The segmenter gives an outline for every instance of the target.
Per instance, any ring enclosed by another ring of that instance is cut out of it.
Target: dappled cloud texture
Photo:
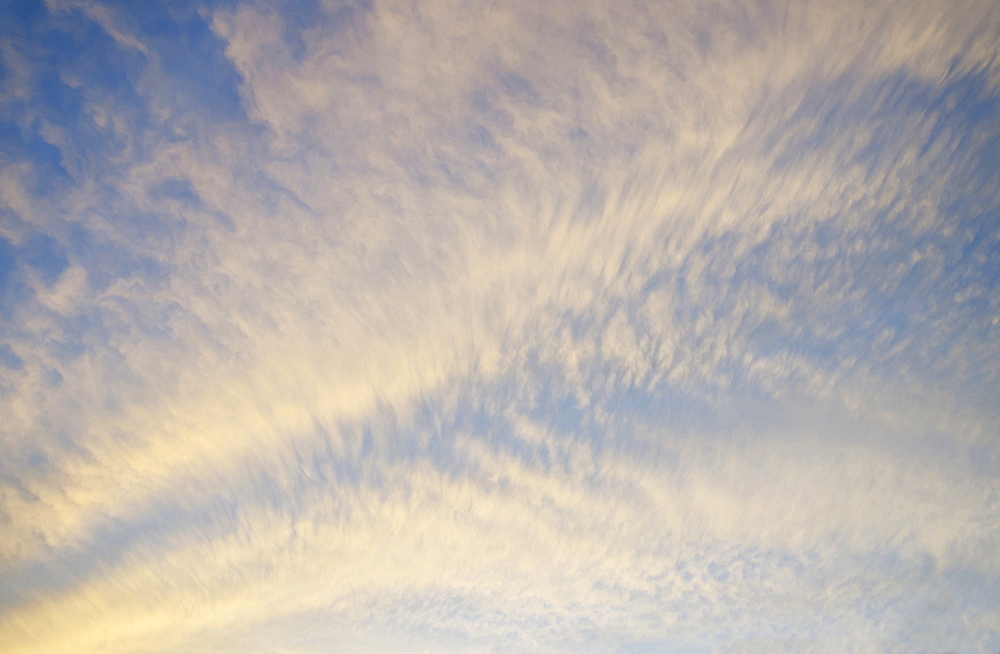
[[[11,0],[0,5],[0,646],[3,652],[997,652],[1000,639],[1000,5],[991,1],[514,1],[116,2]]]

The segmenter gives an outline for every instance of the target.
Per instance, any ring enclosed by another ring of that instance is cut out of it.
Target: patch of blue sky
[[[0,365],[7,369],[16,371],[22,369],[24,364],[23,360],[18,356],[8,344],[2,344],[0,347]]]
[[[204,16],[202,4],[188,1],[165,3],[149,1],[137,3],[121,3],[122,8],[133,18],[145,46],[155,53],[156,61],[166,75],[160,81],[182,110],[188,114],[188,121],[193,127],[206,118],[209,123],[242,120],[246,118],[245,109],[239,95],[240,77],[225,53],[225,43],[217,36]],[[302,2],[290,13],[305,12],[304,8],[316,3]],[[212,4],[220,8],[226,5],[236,6],[237,2],[217,2]],[[197,114],[199,121],[191,120]]]
[[[14,307],[22,301],[29,289],[19,278],[18,271],[17,250],[14,245],[4,238],[0,237],[0,314],[6,320],[10,320]]]
[[[68,261],[64,249],[54,238],[44,234],[35,234],[24,244],[25,258],[26,263],[40,273],[44,282],[49,285],[55,282],[66,269],[68,265]]]
[[[988,388],[998,371],[992,365],[967,367],[968,357],[979,357],[974,346],[989,343],[996,330],[997,281],[1000,269],[996,255],[1000,234],[995,208],[991,213],[952,213],[940,206],[933,228],[916,227],[923,220],[908,208],[860,214],[861,226],[846,229],[839,214],[803,229],[793,221],[774,226],[769,235],[743,254],[733,250],[740,244],[727,235],[705,242],[701,254],[706,264],[700,282],[716,295],[712,311],[724,316],[744,296],[760,286],[791,309],[791,317],[781,322],[773,318],[744,325],[751,345],[764,355],[786,351],[801,354],[826,367],[835,367],[852,357],[889,375],[899,373],[900,366],[930,374],[968,375],[964,382],[970,390]],[[683,282],[685,270],[677,271],[681,316],[701,309],[695,305],[683,305]]]
[[[133,87],[144,58],[136,52],[118,52],[111,37],[97,25],[89,21],[45,16],[32,29],[6,35],[15,45],[20,56],[30,59],[32,65],[28,77],[27,98],[6,98],[4,112],[23,132],[23,140],[29,144],[45,138],[44,128],[49,125],[66,130],[73,137],[55,145],[61,150],[61,167],[71,175],[84,171],[94,172],[89,163],[100,164],[122,150],[127,145],[120,135],[98,127],[86,110],[88,101],[100,98],[113,97],[119,108],[140,106],[141,99]],[[45,153],[44,160],[52,155]]]
[[[151,3],[127,4],[128,11],[115,13],[116,18],[143,30],[145,53],[116,42],[104,28],[78,8],[52,14],[32,12],[29,21],[9,21],[5,36],[17,47],[19,56],[31,59],[27,97],[7,97],[2,115],[20,131],[19,140],[9,126],[3,137],[11,140],[10,149],[36,164],[61,169],[75,179],[83,174],[111,184],[124,168],[149,155],[154,144],[175,139],[177,128],[202,128],[206,117],[210,123],[245,118],[238,91],[239,78],[224,52],[224,44],[215,36],[194,3]],[[55,176],[47,169],[37,177],[50,181]],[[67,136],[54,142],[52,127]],[[11,62],[6,62],[6,76],[12,76]],[[149,75],[149,64],[162,73]],[[109,111],[115,115],[110,121],[103,113]]]
[[[148,55],[118,46],[106,31],[77,11],[52,15],[32,10],[21,20],[9,21],[4,31],[20,55],[31,59],[26,98],[5,96],[2,138],[4,155],[9,163],[25,162],[31,165],[32,194],[55,198],[88,181],[97,180],[95,203],[100,206],[101,218],[114,227],[116,243],[108,241],[108,234],[96,234],[79,216],[54,214],[64,222],[49,225],[60,233],[32,235],[22,257],[49,281],[64,269],[67,257],[86,267],[90,284],[99,291],[125,275],[164,279],[157,262],[139,252],[147,242],[158,248],[177,228],[176,219],[123,204],[113,186],[163,133],[138,87]],[[149,41],[160,46],[159,61],[174,72],[187,71],[183,79],[168,75],[177,88],[170,89],[174,98],[182,98],[203,114],[209,106],[215,120],[241,117],[236,76],[219,43],[192,5],[181,23],[173,18],[184,13],[177,5],[167,14],[161,3],[147,3],[146,8],[132,7],[142,23],[160,27]],[[129,122],[125,128],[98,118],[94,108],[109,102],[118,118]],[[181,187],[175,188],[187,202],[194,199]],[[177,40],[190,40],[190,47],[177,47]],[[6,61],[6,77],[15,75]],[[7,5],[4,10],[17,12],[19,7]]]
[[[31,164],[33,168],[31,191],[41,195],[59,190],[60,182],[66,183],[70,178],[62,165],[62,153],[59,148],[44,139],[35,131],[17,124],[10,107],[5,107],[1,110],[5,114],[4,119],[0,124],[0,142],[4,146],[1,156],[5,163],[25,162]]]

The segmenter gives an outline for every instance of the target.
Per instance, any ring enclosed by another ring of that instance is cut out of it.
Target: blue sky
[[[1000,194],[1000,11],[994,2],[556,2],[365,1],[169,3],[5,0],[0,7],[0,649],[6,652],[947,652],[1000,650]]]

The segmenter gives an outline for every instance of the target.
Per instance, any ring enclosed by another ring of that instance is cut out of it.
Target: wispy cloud
[[[91,1],[6,8],[0,223],[2,454],[0,461],[0,644],[9,651],[442,651],[841,651],[986,650],[1000,643],[998,368],[997,41],[1000,13],[985,1],[951,4],[691,3],[318,3],[298,13],[265,2],[136,9]]]

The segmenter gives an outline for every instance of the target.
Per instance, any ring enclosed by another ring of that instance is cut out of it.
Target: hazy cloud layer
[[[996,651],[1000,645],[1000,68],[1000,11],[994,2],[453,2],[167,3],[52,1],[3,5],[0,138],[0,650],[14,652],[614,651],[827,652]]]

